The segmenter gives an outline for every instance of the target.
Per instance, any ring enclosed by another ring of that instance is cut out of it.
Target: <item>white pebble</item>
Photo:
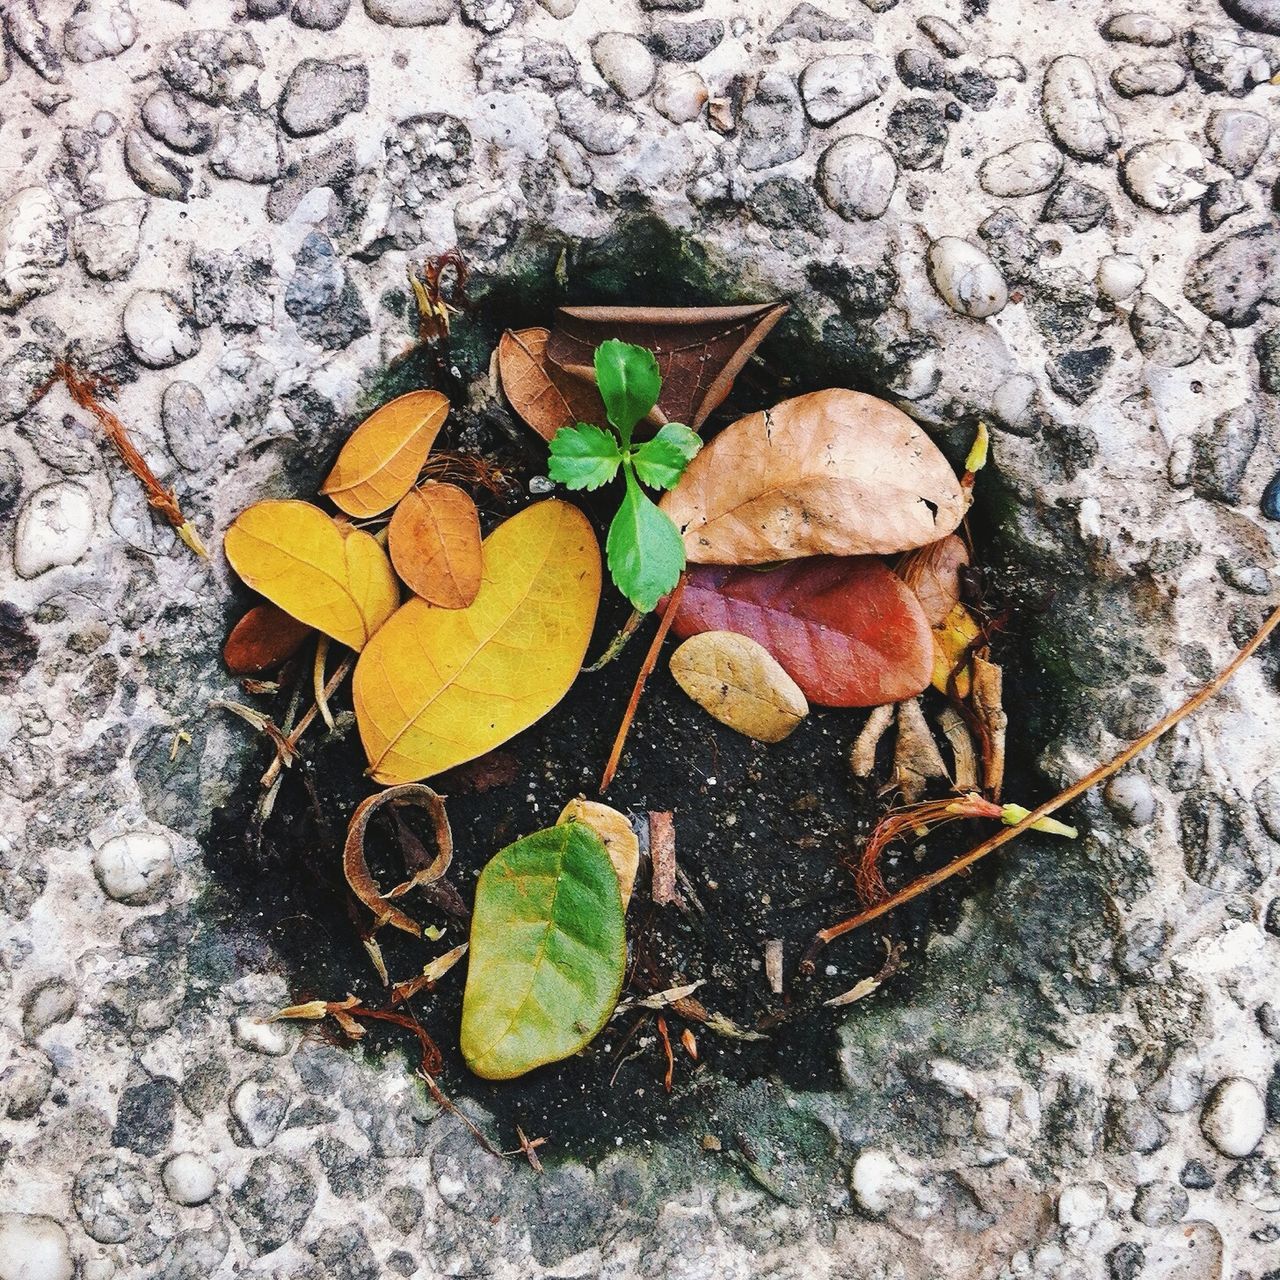
[[[1125,158],[1121,170],[1121,183],[1135,202],[1156,212],[1173,213],[1187,209],[1204,195],[1208,187],[1198,179],[1204,176],[1204,158],[1195,146],[1183,140],[1162,140],[1141,145],[1131,150]]]
[[[139,27],[127,0],[80,0],[65,27],[63,39],[66,51],[74,61],[85,63],[116,56],[131,47],[137,38]]]
[[[90,495],[84,487],[74,482],[59,482],[39,488],[27,500],[19,516],[15,540],[15,567],[20,577],[33,578],[52,568],[73,564],[86,552],[93,532],[94,518]]]
[[[630,101],[643,96],[653,85],[656,72],[654,58],[646,46],[634,35],[621,32],[607,32],[598,36],[591,46],[593,60],[603,79],[622,99]]]
[[[42,1215],[0,1214],[0,1280],[71,1280],[74,1268],[66,1232],[54,1219]]]
[[[869,1147],[860,1153],[852,1168],[850,1178],[852,1192],[859,1207],[869,1215],[878,1216],[888,1212],[897,1193],[914,1191],[917,1185],[899,1166],[889,1153]]]
[[[1252,1083],[1241,1077],[1223,1079],[1213,1090],[1201,1114],[1201,1129],[1207,1139],[1225,1155],[1239,1158],[1249,1155],[1262,1139],[1266,1123],[1266,1109],[1260,1093]]]
[[[52,270],[66,261],[67,250],[67,227],[59,205],[52,193],[41,187],[31,186],[18,191],[0,207],[0,311],[13,311],[31,298],[50,291],[56,285]]]
[[[930,247],[928,255],[929,276],[936,290],[951,307],[961,314],[975,318],[989,317],[1001,311],[1008,302],[1008,292],[1004,279],[992,261],[979,249],[960,237],[946,236],[935,241]]]
[[[707,86],[701,75],[691,68],[678,68],[667,66],[660,71],[653,97],[654,108],[669,121],[679,124],[691,122],[699,117],[709,97]]]
[[[1017,143],[985,160],[979,170],[979,182],[987,192],[998,197],[1018,197],[1045,191],[1057,181],[1063,166],[1062,153],[1049,142],[1028,140]]]
[[[152,368],[164,368],[184,361],[200,349],[200,338],[194,322],[172,294],[154,290],[140,290],[132,295],[125,307],[123,321],[125,335],[138,360]]]
[[[1058,1204],[1058,1217],[1060,1224],[1066,1227],[1082,1228],[1091,1226],[1105,1216],[1108,1200],[1107,1186],[1097,1181],[1067,1185],[1060,1194]]]
[[[172,848],[169,839],[161,834],[135,830],[106,840],[94,857],[95,872],[104,893],[116,901],[136,905],[153,902],[164,888],[173,870]]]
[[[1055,59],[1046,71],[1043,83],[1042,104],[1046,125],[1062,147],[1077,159],[1101,160],[1120,143],[1122,136],[1117,118],[1103,103],[1092,67],[1085,58],[1075,55],[1064,55]]]
[[[1129,255],[1113,255],[1102,259],[1097,270],[1096,281],[1100,293],[1114,302],[1120,302],[1131,296],[1144,282],[1146,274],[1139,261]]]
[[[835,142],[822,154],[817,171],[817,185],[824,200],[831,209],[847,221],[877,219],[887,209],[897,181],[897,164],[888,149],[877,139],[860,135],[846,135]]]
[[[209,1162],[199,1155],[187,1151],[174,1155],[162,1169],[162,1179],[167,1194],[176,1203],[189,1206],[203,1204],[212,1197],[216,1188],[216,1174]]]
[[[257,1017],[242,1015],[234,1018],[231,1023],[233,1040],[244,1049],[270,1056],[282,1056],[288,1053],[295,1038],[287,1031],[282,1023],[265,1021]]]

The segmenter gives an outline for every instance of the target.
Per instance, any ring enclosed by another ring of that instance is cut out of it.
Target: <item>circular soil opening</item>
[[[845,1014],[822,1003],[882,968],[887,942],[902,942],[908,962],[937,933],[955,929],[963,899],[994,875],[994,867],[954,881],[828,949],[813,979],[799,977],[796,966],[816,931],[857,909],[851,876],[842,866],[888,803],[852,777],[848,756],[867,712],[816,709],[784,743],[765,747],[720,725],[684,696],[667,671],[664,657],[650,679],[608,802],[638,820],[652,811],[673,813],[680,903],[654,908],[643,869],[628,915],[630,996],[701,980],[701,1004],[761,1038],[740,1039],[667,1013],[674,1066],[667,1092],[668,1060],[652,1012],[620,1012],[583,1054],[508,1083],[485,1082],[467,1072],[456,1046],[466,961],[410,1006],[443,1054],[442,1088],[454,1098],[473,1098],[495,1117],[497,1135],[554,1133],[555,1149],[589,1159],[624,1141],[661,1138],[712,1114],[725,1088],[768,1077],[800,1090],[826,1090],[841,1083],[835,1031]],[[381,1008],[387,997],[360,939],[369,914],[353,903],[342,876],[342,842],[353,807],[374,789],[353,723],[335,735],[312,732],[265,822],[255,818],[267,750],[250,762],[227,805],[214,814],[206,853],[214,885],[206,910],[257,963],[283,967],[294,999],[358,997]],[[469,310],[458,319],[444,360],[420,348],[386,372],[369,407],[417,386],[438,386],[455,406],[436,449],[476,453],[499,472],[493,489],[473,488],[486,530],[529,502],[529,479],[545,474],[545,446],[499,402],[468,404],[466,388],[482,376],[503,329],[550,323],[557,304],[711,305],[770,299],[765,286],[724,273],[697,247],[659,223],[638,219],[598,242],[566,243],[549,233],[522,240],[497,269],[471,279]],[[579,680],[547,718],[494,753],[428,782],[446,797],[456,848],[450,877],[469,906],[483,864],[504,844],[553,823],[566,802],[580,794],[596,799],[598,781],[654,626],[651,620],[619,659]],[[795,309],[768,339],[702,434],[784,397],[835,385],[885,395],[883,374],[841,335],[819,331]],[[1020,708],[1011,728],[1008,793],[1019,800],[1036,793],[1024,772],[1051,728],[1027,710],[1042,705],[1043,655],[1028,655],[1039,591],[1029,575],[989,563],[974,585],[992,610],[1009,612],[995,655],[1005,666],[1006,699]],[[412,978],[433,957],[465,938],[465,926],[412,896],[404,903],[418,920],[447,929],[441,941],[427,944],[387,929],[378,935],[393,982]],[[974,824],[956,823],[885,865],[890,889],[949,859],[980,836]],[[977,548],[997,547],[1002,499],[998,474],[981,479],[970,524]],[[394,828],[378,819],[367,843],[375,880],[387,887],[405,877]],[[289,496],[310,497],[346,435],[344,430],[288,474]],[[628,616],[627,602],[607,586],[589,656],[601,653]],[[310,690],[309,653],[302,669],[287,673],[279,695],[254,701],[280,721],[296,683]],[[875,998],[909,1003],[921,988],[910,962]],[[763,966],[766,940],[782,943],[785,992],[773,993]],[[608,497],[574,494],[603,539],[611,509]],[[405,808],[403,818],[429,845],[426,813]],[[400,1033],[371,1026],[364,1044],[389,1047]],[[974,423],[959,422],[953,444],[967,446]],[[350,711],[349,685],[332,700],[334,712]],[[407,295],[388,299],[412,323]],[[696,1041],[696,1061],[680,1039],[687,1029]]]

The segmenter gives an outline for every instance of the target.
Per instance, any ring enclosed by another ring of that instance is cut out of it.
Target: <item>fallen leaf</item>
[[[631,307],[565,307],[559,309],[556,326],[546,344],[546,358],[551,364],[580,379],[594,380],[593,356],[597,344],[615,338],[654,351],[662,378],[658,424],[671,421],[686,423],[695,430],[723,402],[740,370],[789,307],[781,303],[705,308]]]
[[[893,767],[895,780],[907,805],[917,803],[923,796],[931,780],[940,779],[950,783],[951,779],[918,699],[912,698],[899,703],[897,713],[897,735]]]
[[[902,958],[905,952],[905,944],[897,943],[890,947],[886,941],[887,956],[884,964],[876,975],[862,979],[846,992],[823,1002],[827,1007],[840,1007],[848,1005],[874,993],[879,988],[902,967]]]
[[[356,650],[360,650],[399,605],[399,588],[384,550],[370,534],[337,522],[317,507],[297,500],[271,500],[255,504],[241,513],[227,531],[223,544],[229,563],[244,582],[297,620]]]
[[[396,572],[415,595],[441,608],[460,609],[471,604],[479,590],[483,566],[480,523],[475,503],[465,491],[451,484],[428,482],[406,494],[394,510],[388,528],[388,551]]]
[[[461,1049],[469,1069],[485,1079],[509,1079],[576,1053],[594,1038],[612,1014],[622,987],[626,952],[623,911],[618,879],[601,840],[585,823],[571,822],[529,835],[500,851],[484,868],[477,884],[470,941],[470,958],[462,1011]]]
[[[945,538],[907,553],[896,566],[897,573],[916,594],[932,627],[942,626],[951,610],[961,601],[960,571],[971,562],[964,540],[955,534],[949,534]]]
[[[629,820],[617,810],[600,802],[574,798],[563,808],[556,825],[579,821],[591,828],[602,841],[617,874],[624,912],[629,904],[638,868],[639,856],[639,840]]]
[[[672,628],[681,638],[708,631],[732,631],[756,640],[775,658],[812,704],[827,706],[873,706],[913,697],[928,686],[933,662],[932,636],[918,601],[901,580],[878,557],[817,557],[788,563],[766,572],[720,566],[694,566],[686,572],[686,587]]]
[[[755,564],[815,555],[891,554],[935,542],[955,529],[966,510],[966,497],[948,462],[926,434],[906,415],[883,401],[853,391],[834,389],[797,397],[734,422],[713,439],[689,464],[680,483],[664,497],[660,506],[683,532],[687,556],[691,563]]]
[[[561,700],[578,674],[593,629],[601,582],[600,550],[589,522],[577,508],[555,499],[525,509],[498,527],[483,543],[484,580],[474,602],[464,610],[442,610],[414,598],[400,608],[361,656],[353,681],[354,707],[373,778],[382,783],[416,781],[486,753],[536,722]]]
[[[581,422],[600,425],[606,420],[603,402],[592,381],[569,374],[548,362],[545,354],[550,331],[542,327],[504,332],[498,347],[498,367],[503,389],[515,412],[548,443],[559,429]]]
[[[969,663],[974,644],[981,638],[981,627],[970,611],[963,604],[957,604],[951,610],[943,623],[933,629],[934,662],[931,680],[934,688],[948,696],[952,690],[951,680],[954,672],[954,692],[961,700],[969,698],[971,686]]]
[[[706,631],[693,635],[677,647],[670,660],[671,673],[684,692],[717,720],[750,738],[767,743],[777,743],[790,735],[808,713],[808,704],[800,688],[762,645],[746,636],[728,631]]]
[[[367,518],[381,514],[396,504],[412,487],[450,408],[447,398],[438,391],[422,390],[402,395],[379,408],[355,430],[344,445],[333,468],[320,489],[344,512],[356,518]]]
[[[973,702],[983,734],[983,786],[986,793],[993,798],[999,798],[1003,784],[1006,761],[1006,742],[1008,718],[1003,706],[1003,672],[1000,666],[990,662],[980,655],[975,655],[973,669]]]
[[[294,618],[274,604],[267,603],[254,606],[238,621],[225,642],[223,652],[224,663],[233,675],[253,675],[275,670],[296,653],[312,632],[311,628]]]

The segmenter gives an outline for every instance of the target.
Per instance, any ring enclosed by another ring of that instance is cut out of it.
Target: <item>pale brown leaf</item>
[[[498,349],[498,367],[503,389],[516,413],[548,442],[560,428],[583,422],[601,425],[605,422],[604,406],[593,382],[574,376],[549,363],[545,354],[550,331],[541,327],[503,333]]]

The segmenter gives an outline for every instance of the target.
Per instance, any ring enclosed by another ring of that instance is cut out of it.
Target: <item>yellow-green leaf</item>
[[[470,936],[470,958],[462,1011],[461,1050],[470,1070],[487,1079],[509,1079],[576,1053],[601,1031],[617,1003],[624,975],[626,949],[623,908],[616,874],[601,839],[583,822],[569,822],[525,837],[500,851],[484,868],[477,885]]]
[[[981,628],[976,619],[963,604],[955,604],[942,624],[933,629],[934,643],[934,664],[932,680],[933,687],[943,694],[949,694],[952,675],[955,671],[955,694],[962,699],[968,698],[972,686],[968,660],[975,643],[982,636]]]
[[[448,399],[438,391],[422,390],[406,394],[380,407],[355,430],[344,445],[321,490],[343,511],[356,518],[369,518],[390,509],[412,488],[449,409]]]
[[[417,781],[482,755],[536,722],[561,700],[578,673],[591,635],[600,593],[601,571],[598,543],[589,522],[577,508],[555,499],[525,509],[498,527],[483,543],[484,579],[475,600],[465,609],[441,609],[414,598],[401,607],[360,657],[353,683],[355,710],[372,777],[383,784]]]
[[[294,618],[359,651],[397,608],[400,590],[386,554],[372,535],[338,522],[314,505],[294,500],[270,500],[250,506],[238,516],[225,534],[224,547],[229,563],[244,582]]]
[[[602,841],[617,875],[624,911],[629,904],[639,865],[639,840],[627,817],[617,810],[600,802],[586,800],[579,797],[566,804],[557,821],[559,826],[569,822],[580,822],[591,828]]]

